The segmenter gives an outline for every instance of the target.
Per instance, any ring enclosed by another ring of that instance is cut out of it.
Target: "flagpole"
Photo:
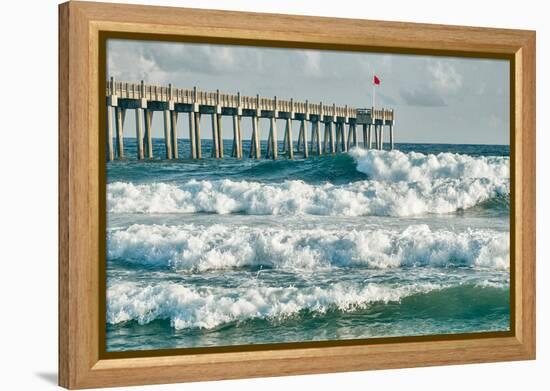
[[[373,94],[373,109],[375,106],[375,94],[376,88],[375,90],[374,75],[373,78],[372,84]]]

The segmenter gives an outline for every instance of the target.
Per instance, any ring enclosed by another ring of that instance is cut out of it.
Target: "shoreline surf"
[[[347,154],[293,161],[262,161],[230,159],[194,161],[114,161],[107,164],[107,350],[113,351],[382,337],[507,330],[510,323],[509,292],[509,211],[510,207],[509,150],[507,146],[456,146],[407,144],[403,151],[368,151],[355,148]]]

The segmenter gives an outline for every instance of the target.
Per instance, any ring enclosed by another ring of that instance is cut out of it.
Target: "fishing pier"
[[[307,101],[283,100],[275,98],[244,96],[217,92],[207,92],[194,89],[185,89],[140,83],[118,82],[112,78],[107,82],[106,93],[107,115],[107,157],[110,161],[124,158],[124,146],[123,129],[127,111],[134,109],[138,159],[153,159],[152,128],[154,112],[160,112],[163,117],[166,159],[179,159],[177,123],[180,114],[188,114],[188,133],[191,152],[188,158],[200,160],[205,152],[214,158],[223,158],[222,116],[231,116],[233,135],[232,157],[243,159],[243,134],[241,124],[243,118],[250,118],[252,125],[252,132],[248,157],[258,159],[263,157],[277,159],[280,154],[292,159],[298,154],[306,158],[311,155],[333,154],[348,151],[350,147],[360,145],[358,128],[362,128],[362,146],[381,150],[384,145],[384,129],[387,128],[389,149],[394,149],[394,110],[329,105]],[[205,139],[211,138],[211,149],[204,152],[201,118],[210,117],[212,133]],[[268,118],[270,123],[265,152],[261,150],[262,131],[260,127],[260,118]],[[277,119],[285,120],[283,144],[279,151]],[[298,137],[296,146],[293,137],[293,121],[299,121]]]

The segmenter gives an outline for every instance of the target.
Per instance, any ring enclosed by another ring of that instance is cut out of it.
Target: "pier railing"
[[[323,115],[347,118],[356,118],[358,109],[348,106],[327,105],[322,103],[314,103],[307,101],[281,100],[276,97],[245,96],[238,94],[202,91],[197,89],[174,88],[170,85],[163,86],[140,83],[118,82],[112,80],[107,83],[106,96],[116,96],[120,99],[144,99],[148,101],[169,102],[184,104],[195,104],[207,106],[217,106],[255,110],[307,113],[313,115]],[[373,119],[393,121],[393,110],[366,108],[364,112]]]

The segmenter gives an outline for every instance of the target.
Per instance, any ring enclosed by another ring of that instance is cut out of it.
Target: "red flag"
[[[380,85],[380,79],[375,75],[374,74],[373,83],[375,85]]]

